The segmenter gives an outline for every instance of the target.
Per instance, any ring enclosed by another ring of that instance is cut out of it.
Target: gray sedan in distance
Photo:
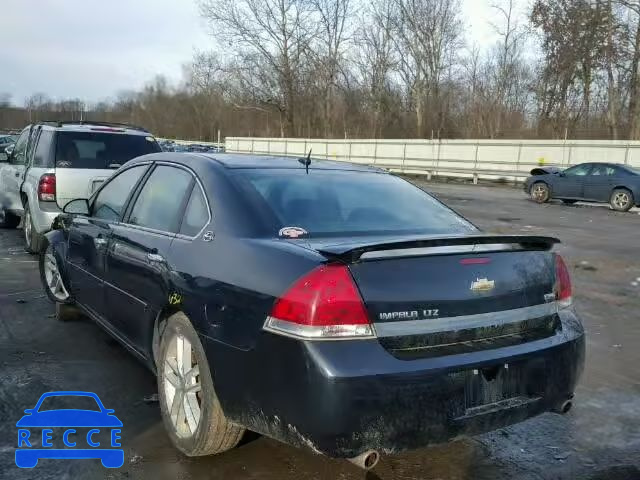
[[[609,203],[614,210],[624,212],[635,206],[640,206],[640,169],[626,165],[607,163],[583,163],[564,170],[553,167],[539,167],[532,170],[531,176],[526,180],[524,190],[535,202],[544,203],[552,199],[559,199],[568,204],[572,204],[578,201],[583,201]]]

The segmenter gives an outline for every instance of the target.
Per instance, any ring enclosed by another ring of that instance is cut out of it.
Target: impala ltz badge
[[[484,278],[478,278],[471,283],[470,289],[474,292],[489,292],[495,288],[495,281]]]

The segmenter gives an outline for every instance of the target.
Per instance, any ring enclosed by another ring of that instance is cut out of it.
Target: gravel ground
[[[142,365],[89,320],[60,324],[53,318],[54,308],[41,291],[35,259],[21,251],[21,231],[0,231],[0,478],[23,479],[107,478],[258,479],[450,479],[488,480],[513,479],[551,479],[640,480],[640,270],[640,216],[635,213],[620,214],[601,207],[558,204],[537,205],[529,201],[520,190],[510,188],[416,182],[485,230],[500,233],[538,233],[559,236],[564,243],[558,248],[572,268],[576,303],[585,324],[588,338],[586,369],[571,412],[564,416],[547,414],[499,431],[401,455],[384,457],[374,471],[366,474],[345,461],[332,460],[255,435],[248,435],[237,449],[215,457],[185,458],[170,445],[161,423],[157,403],[146,403],[145,397],[156,393],[155,379]],[[34,470],[19,470],[13,460],[18,435],[15,424],[25,408],[31,408],[44,391],[75,390],[96,391],[107,408],[114,408],[124,425],[122,434],[126,465],[118,470],[105,470],[98,461],[42,460]]]

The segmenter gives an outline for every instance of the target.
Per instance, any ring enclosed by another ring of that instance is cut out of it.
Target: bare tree
[[[311,20],[311,11],[306,0],[199,0],[201,15],[209,22],[212,35],[238,49],[239,56],[252,64],[254,74],[256,67],[267,69],[274,81],[268,84],[273,87],[272,95],[262,93],[262,101],[276,104],[284,119],[284,134],[293,136],[295,129],[296,98],[300,72],[316,30]],[[243,81],[253,83],[250,76]]]
[[[432,118],[431,123],[438,131],[444,126],[445,116],[441,95],[446,76],[462,43],[462,24],[459,18],[460,5],[458,0],[394,0],[397,10],[395,21],[396,33],[396,43],[401,61],[400,71],[407,88],[411,95],[416,118],[416,137],[424,137],[425,102],[429,103],[430,111],[436,113],[436,118]]]
[[[381,126],[381,118],[390,95],[392,71],[397,67],[397,60],[393,39],[394,17],[393,4],[384,0],[378,0],[371,3],[366,12],[367,23],[361,24],[356,34],[356,42],[358,47],[354,56],[354,63],[357,67],[357,76],[365,92],[365,98],[372,113],[371,126],[371,137],[376,138],[382,135]]]

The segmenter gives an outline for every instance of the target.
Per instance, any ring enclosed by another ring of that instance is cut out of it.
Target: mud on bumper
[[[353,457],[368,449],[392,453],[445,442],[459,436],[478,434],[519,422],[557,407],[572,395],[583,368],[585,347],[583,332],[573,311],[565,311],[562,331],[551,337],[516,346],[412,361],[400,360],[389,354],[377,341],[303,342],[267,333],[252,352],[226,351],[213,342],[205,343],[212,365],[235,365],[234,374],[226,367],[214,372],[217,392],[226,415],[232,420],[250,429],[287,443],[339,458]]]

